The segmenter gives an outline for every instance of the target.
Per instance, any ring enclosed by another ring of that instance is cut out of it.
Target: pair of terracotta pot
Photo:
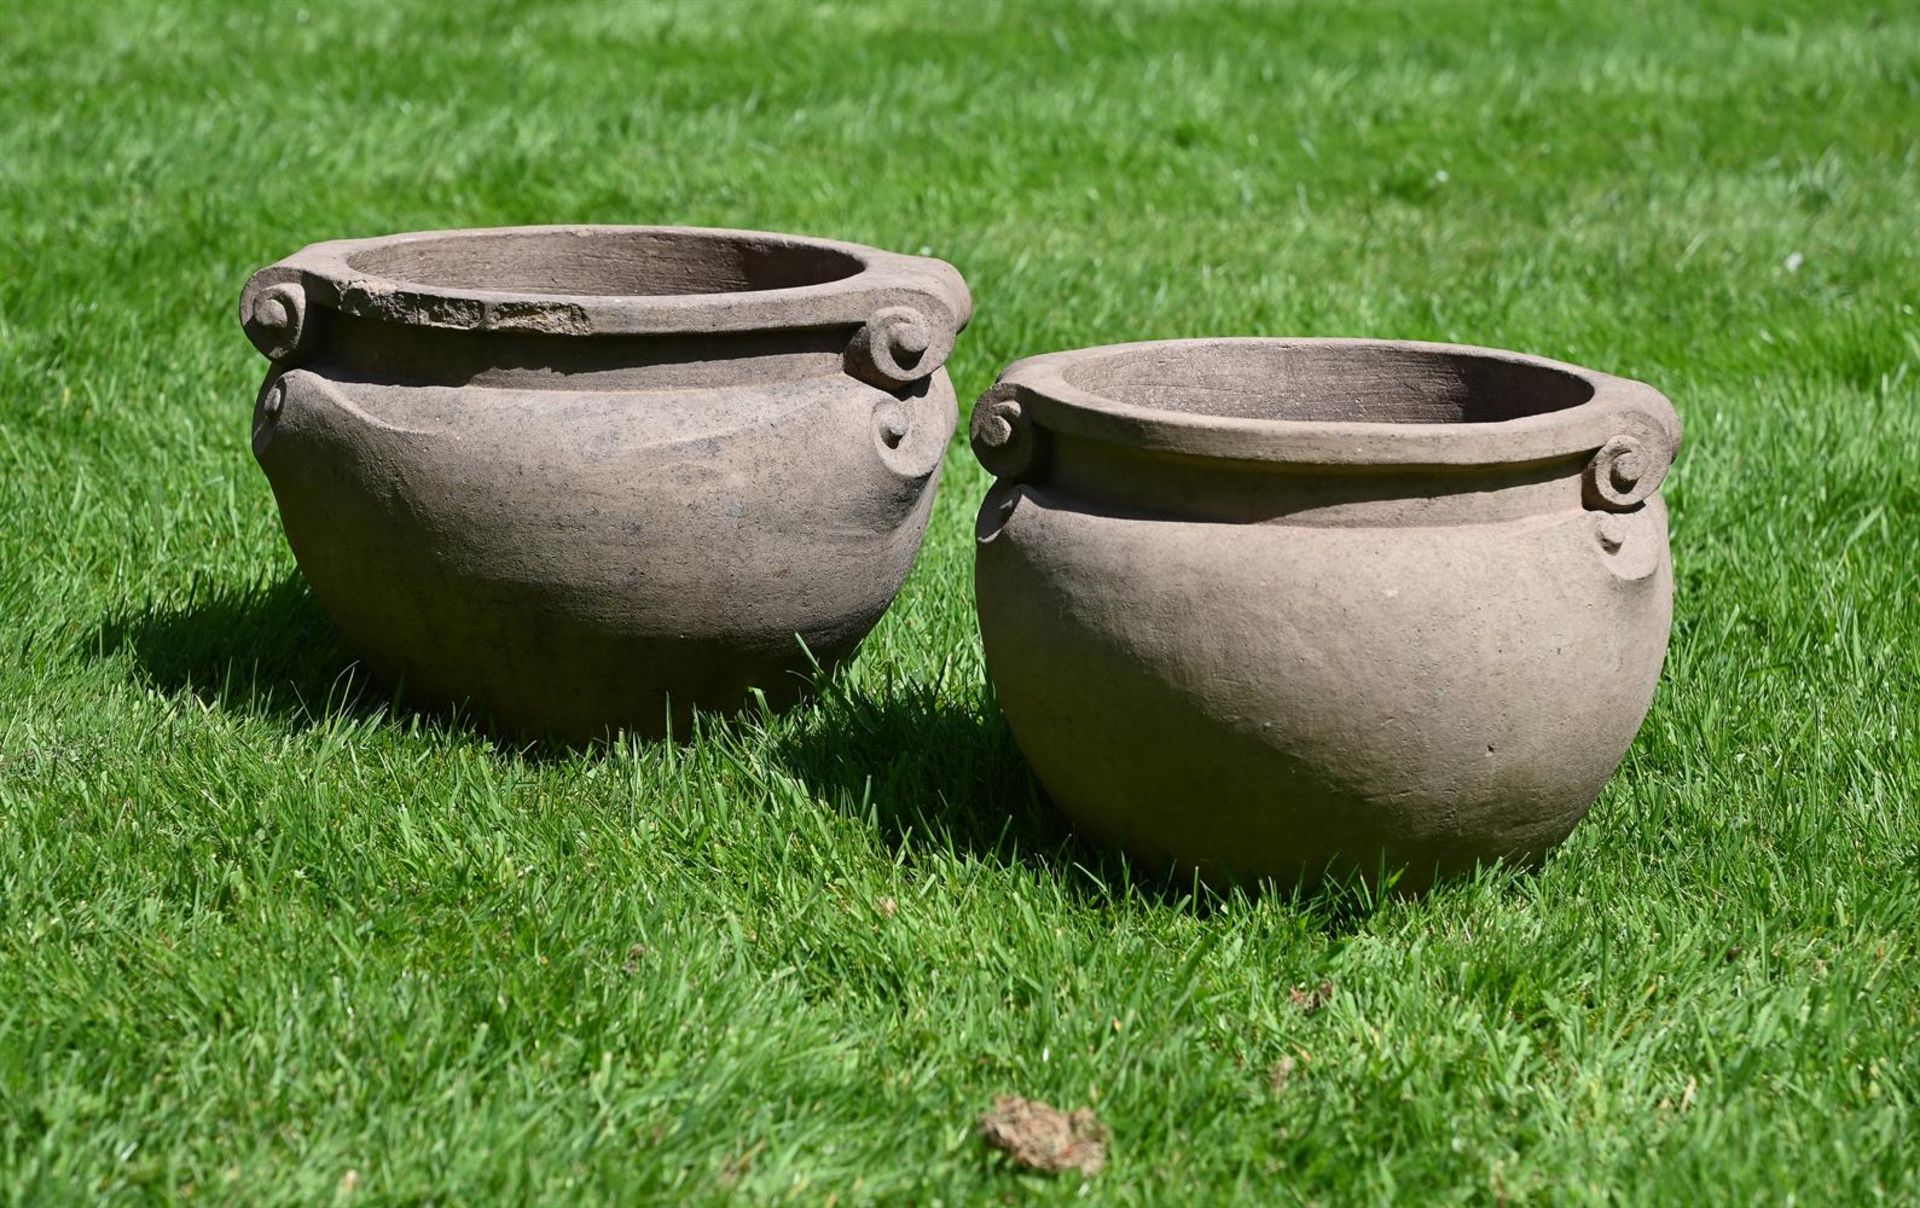
[[[973,450],[997,479],[978,518],[977,599],[990,674],[1013,732],[1051,796],[1087,835],[1202,874],[1310,879],[1330,870],[1408,869],[1416,881],[1492,858],[1534,859],[1571,830],[1623,756],[1650,702],[1668,641],[1672,581],[1659,485],[1680,441],[1673,407],[1647,386],[1535,358],[1461,347],[1364,340],[1177,340],[1046,355],[1014,364],[974,408]],[[972,308],[960,274],[941,261],[786,235],[671,228],[575,227],[435,232],[314,245],[254,275],[241,299],[245,330],[273,365],[256,404],[253,449],[274,487],[290,543],[318,598],[371,667],[421,700],[464,703],[502,730],[566,737],[684,733],[692,712],[796,700],[813,672],[847,658],[893,599],[918,549],[958,410],[944,363]]]

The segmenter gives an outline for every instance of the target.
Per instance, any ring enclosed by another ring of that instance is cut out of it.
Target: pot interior
[[[1065,380],[1079,389],[1119,403],[1159,411],[1224,418],[1331,422],[1409,423],[1413,424],[1498,422],[1570,408],[1590,400],[1594,391],[1585,379],[1550,366],[1467,352],[1389,344],[1296,342],[1251,340],[1147,345],[1089,359],[1065,369]]]
[[[749,292],[824,284],[856,275],[863,266],[852,254],[832,248],[710,233],[589,229],[453,234],[393,242],[360,250],[347,257],[350,268],[370,276],[422,287],[566,296],[676,296]]]

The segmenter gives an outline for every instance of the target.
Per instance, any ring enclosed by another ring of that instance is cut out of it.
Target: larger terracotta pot
[[[1657,491],[1681,440],[1674,408],[1649,386],[1551,361],[1476,348],[1376,341],[1228,339],[1135,344],[1041,356],[1013,365],[975,409],[971,436],[977,456],[998,478],[978,516],[977,603],[990,675],[1010,727],[1051,797],[1088,836],[1208,876],[1313,880],[1325,874],[1403,870],[1407,886],[1490,859],[1534,860],[1571,831],[1622,759],[1652,700],[1668,640],[1672,589],[1666,509]]]
[[[750,232],[636,227],[546,227],[425,233],[317,244],[253,275],[240,302],[246,332],[273,364],[257,400],[253,447],[277,497],[288,540],[319,600],[371,667],[423,702],[459,702],[506,730],[585,739],[622,726],[648,735],[685,727],[691,708],[734,710],[760,689],[776,706],[800,695],[814,659],[827,668],[849,655],[890,603],[916,555],[957,410],[943,363],[972,308],[962,278],[946,263],[840,243]]]

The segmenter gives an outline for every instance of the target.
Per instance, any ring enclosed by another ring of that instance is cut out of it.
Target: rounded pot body
[[[1462,347],[1362,341],[1209,340],[1126,346],[1034,358],[1012,367],[974,411],[974,449],[999,479],[979,514],[976,598],[990,674],[1007,721],[1049,794],[1087,837],[1208,877],[1311,881],[1327,875],[1399,873],[1405,887],[1496,859],[1531,862],[1571,832],[1625,754],[1651,702],[1668,642],[1672,588],[1665,506],[1656,491],[1680,439],[1673,408],[1647,386],[1533,358]]]
[[[273,487],[290,545],[320,601],[370,668],[422,703],[462,705],[506,732],[585,740],[623,729],[646,735],[685,731],[692,710],[734,711],[761,693],[776,706],[798,698],[814,670],[847,658],[890,603],[916,555],[957,411],[943,361],[971,308],[963,282],[947,264],[848,245],[744,232],[588,226],[441,232],[315,245],[253,276],[242,298],[242,322],[273,365],[256,403],[253,448]]]

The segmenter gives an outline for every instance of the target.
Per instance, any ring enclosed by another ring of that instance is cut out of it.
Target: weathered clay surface
[[[290,544],[319,599],[371,667],[419,701],[457,703],[508,732],[592,739],[619,727],[649,735],[685,730],[691,709],[736,710],[759,688],[776,707],[801,695],[811,655],[827,668],[850,655],[891,601],[916,555],[957,411],[943,363],[972,308],[964,283],[948,264],[838,243],[747,232],[631,227],[570,227],[433,232],[314,245],[252,276],[240,304],[246,332],[273,364],[256,402],[253,448],[274,489]]]
[[[1672,584],[1665,505],[1656,491],[1680,443],[1679,420],[1667,400],[1642,384],[1539,359],[1474,348],[1351,340],[1200,340],[1117,346],[1035,357],[1012,366],[974,410],[975,454],[999,479],[979,512],[976,574],[979,617],[991,676],[1011,728],[1049,794],[1087,836],[1212,878],[1269,877],[1288,882],[1403,868],[1407,887],[1493,858],[1532,861],[1571,832],[1623,757],[1651,702],[1669,638]]]

